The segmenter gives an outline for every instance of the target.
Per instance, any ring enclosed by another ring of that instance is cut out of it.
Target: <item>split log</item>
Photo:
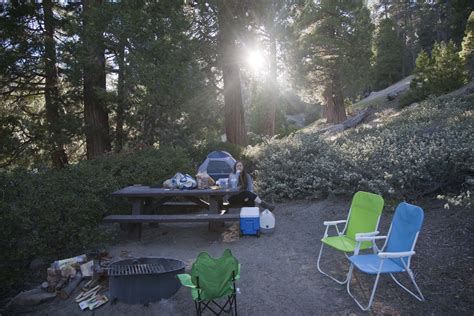
[[[61,289],[62,288],[63,288],[66,283],[67,279],[65,278],[63,278],[56,284],[55,289],[56,291],[60,291]]]
[[[88,299],[95,295],[100,291],[102,290],[102,286],[101,285],[97,285],[97,286],[93,288],[88,291],[84,292],[82,292],[75,298],[76,302],[80,302]]]
[[[77,272],[74,278],[70,280],[69,284],[62,289],[59,294],[62,299],[67,299],[76,287],[78,286],[82,279],[82,275],[81,272]]]
[[[51,267],[47,269],[47,276],[48,288],[48,292],[54,292],[56,288],[57,283],[61,280],[61,275],[60,270],[55,270],[57,269]]]

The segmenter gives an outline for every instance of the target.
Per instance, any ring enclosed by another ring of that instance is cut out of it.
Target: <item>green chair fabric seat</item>
[[[335,249],[345,252],[354,252],[355,250],[356,245],[356,241],[351,238],[347,236],[343,235],[344,236],[332,236],[321,239],[322,242],[327,245]],[[372,244],[371,242],[364,242],[363,244],[362,242],[360,249],[367,249],[371,248]]]
[[[221,257],[217,259],[211,257],[206,251],[199,254],[196,260],[193,264],[189,274],[179,274],[177,276],[183,286],[190,287],[193,301],[194,299],[197,314],[200,315],[204,310],[208,309],[216,315],[218,315],[223,312],[229,312],[234,308],[237,315],[236,294],[235,280],[240,279],[240,265],[238,261],[232,254],[230,250],[226,249]],[[219,304],[216,300],[222,298],[228,298],[223,304]]]
[[[359,248],[356,249],[356,235],[374,233],[377,229],[383,208],[384,204],[383,198],[379,195],[367,192],[359,191],[353,197],[347,220],[324,222],[326,227],[324,235],[321,241],[321,247],[317,262],[317,269],[323,274],[329,277],[340,284],[347,283],[347,278],[342,281],[335,278],[322,270],[320,266],[320,262],[324,245],[328,246],[344,253],[347,257],[346,253],[353,253],[370,248],[374,245],[371,241],[359,243]],[[336,236],[329,236],[328,231],[331,226],[335,227],[337,234]],[[345,224],[344,229],[340,232],[337,224]]]

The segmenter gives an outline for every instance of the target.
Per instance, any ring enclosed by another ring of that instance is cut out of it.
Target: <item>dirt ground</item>
[[[107,249],[117,259],[126,251],[132,256],[158,256],[176,258],[184,261],[188,271],[199,252],[206,251],[215,257],[220,256],[225,248],[230,248],[242,265],[241,280],[237,283],[241,293],[237,297],[239,315],[355,315],[364,314],[347,294],[345,287],[337,284],[317,271],[316,261],[324,229],[323,220],[345,219],[350,202],[349,198],[331,197],[320,201],[303,201],[278,204],[275,213],[277,222],[275,232],[258,238],[249,236],[239,237],[237,224],[230,224],[218,232],[209,232],[206,224],[175,224],[146,227],[141,241],[129,241],[123,236]],[[375,314],[444,315],[472,315],[474,309],[473,246],[473,209],[446,210],[434,198],[416,202],[425,209],[425,221],[415,250],[412,265],[418,283],[426,298],[426,302],[419,302],[400,288],[387,276],[382,277],[371,312]],[[147,305],[106,304],[94,311],[81,312],[78,306],[71,299],[64,301],[59,299],[36,307],[27,314],[42,315],[195,315],[194,306],[189,290],[183,286],[172,298]],[[343,255],[335,251],[328,251],[322,265],[327,269],[343,277],[348,265]],[[374,278],[357,273],[353,283],[355,294],[366,300]],[[386,206],[379,229],[383,234],[387,232],[394,210],[394,206]]]

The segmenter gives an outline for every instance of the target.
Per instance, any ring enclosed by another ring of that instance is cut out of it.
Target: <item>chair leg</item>
[[[380,275],[380,273],[377,274],[376,278],[368,304],[365,308],[361,304],[350,291],[350,284],[352,276],[354,266],[355,265],[351,264],[349,269],[347,286],[346,287],[348,293],[363,311],[367,311],[371,306],[373,302],[374,297],[378,283]]]
[[[339,280],[334,277],[323,271],[322,270],[320,266],[320,258],[321,260],[324,244],[325,243],[321,243],[321,245],[319,255],[317,261],[317,268],[319,272],[327,276],[339,284],[342,284],[340,285],[347,283],[348,279],[348,277],[347,276],[345,280]]]
[[[198,316],[203,314],[203,312],[207,310],[214,315],[220,315],[225,312],[226,314],[231,313],[237,315],[236,296],[235,294],[231,294],[227,299],[227,300],[223,305],[213,300],[206,300],[197,302],[195,301],[196,310]]]
[[[235,316],[237,316],[237,296],[238,295],[234,294],[234,308]]]
[[[420,301],[425,301],[425,299],[420,289],[415,281],[414,275],[412,271],[413,270],[408,269],[407,272],[409,276],[419,295],[420,296],[418,296],[403,285],[398,281],[392,273],[390,274],[393,280],[402,288],[407,292],[413,296]]]
[[[200,316],[202,313],[201,309],[200,302],[194,301],[195,305],[196,312],[197,316]]]

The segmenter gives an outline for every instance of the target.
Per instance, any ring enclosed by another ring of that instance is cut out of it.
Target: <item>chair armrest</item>
[[[356,234],[356,241],[371,241],[376,240],[385,239],[388,237],[386,236],[357,236]]]
[[[379,234],[379,231],[373,231],[375,232],[360,233],[356,233],[355,237],[357,238],[358,237],[366,237],[375,236]]]
[[[238,267],[237,275],[235,276],[235,280],[239,280],[240,278],[241,265],[239,262]]]
[[[182,285],[188,287],[192,288],[196,288],[196,285],[192,282],[190,274],[176,274],[177,277],[180,281]]]
[[[397,258],[411,256],[415,254],[415,251],[408,251],[404,252],[382,252],[378,253],[379,258]]]
[[[336,225],[341,223],[345,223],[348,221],[346,220],[337,220],[335,221],[325,221],[322,223],[326,226]]]

